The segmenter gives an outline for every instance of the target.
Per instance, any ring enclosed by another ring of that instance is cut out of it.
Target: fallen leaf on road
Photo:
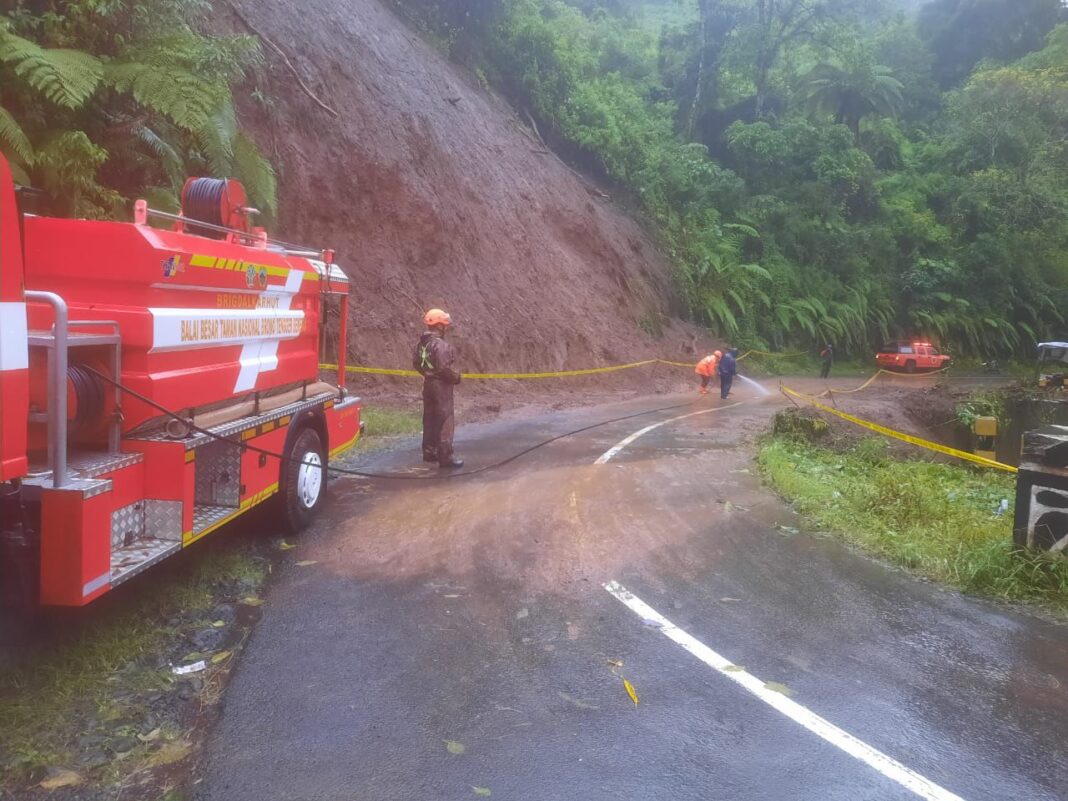
[[[793,691],[787,686],[781,683],[771,681],[773,682],[766,682],[764,686],[766,689],[778,692],[784,695],[789,696],[793,695]]]
[[[460,595],[458,594],[447,594],[442,597],[448,599],[455,599],[460,597]]]
[[[646,627],[660,628],[662,627],[662,623],[656,619],[647,618],[643,620],[643,625],[648,626]]]
[[[221,651],[214,654],[211,659],[212,664],[218,664],[228,659],[231,655],[231,651]]]
[[[221,620],[217,620],[211,623],[212,627],[217,628],[221,628],[226,625],[225,621]]]
[[[639,703],[639,699],[635,689],[631,683],[627,679],[623,679],[623,683],[626,691],[628,695],[635,705],[636,707]]]
[[[723,597],[719,599],[722,602],[740,602],[741,599],[729,597]]]
[[[80,785],[84,783],[84,777],[74,771],[66,769],[58,769],[50,768],[46,777],[38,784],[42,788],[48,790]]]
[[[301,567],[310,566],[318,563],[317,560],[303,560],[295,563],[296,565]]]
[[[180,761],[186,758],[192,750],[191,744],[184,740],[178,740],[173,742],[167,743],[149,759],[149,765],[154,766],[169,765]]]
[[[561,691],[558,691],[558,695],[564,700],[581,709],[590,710],[600,710],[599,706],[586,702],[571,696]]]
[[[521,608],[516,614],[516,619],[521,620],[527,618],[529,615],[529,610],[526,608]]]
[[[444,743],[449,753],[455,755],[461,755],[465,753],[466,749],[464,745],[460,742],[451,740],[445,740]]]
[[[489,797],[492,795],[490,789],[484,787],[472,786],[472,789],[475,795],[481,797]]]
[[[251,606],[260,606],[264,604],[263,599],[255,596],[248,596],[240,600],[240,604]]]
[[[292,549],[298,546],[289,543],[284,539],[279,542],[278,548],[283,551]]]
[[[612,659],[608,659],[608,664],[613,667],[617,668],[621,668],[624,666],[624,662],[621,660]]]
[[[744,672],[746,667],[732,664],[725,667],[722,669],[726,672]]]

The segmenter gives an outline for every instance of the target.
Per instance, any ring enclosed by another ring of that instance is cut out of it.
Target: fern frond
[[[10,156],[14,156],[17,161],[28,167],[32,167],[35,156],[33,147],[28,137],[13,116],[4,108],[0,106],[0,151]]]
[[[245,134],[238,134],[233,142],[235,174],[245,186],[251,200],[265,215],[274,216],[277,212],[277,176],[271,163]]]
[[[235,169],[234,141],[238,130],[236,114],[232,104],[227,103],[207,120],[206,124],[195,131],[194,135],[199,147],[207,161],[213,175],[221,178],[229,176]]]
[[[70,109],[76,109],[84,105],[97,89],[103,74],[103,65],[99,58],[81,51],[66,49],[49,49],[6,31],[0,30],[0,62],[11,65],[15,74],[51,102]]]
[[[211,81],[206,81],[187,71],[173,68],[161,69],[150,63],[122,62],[105,65],[103,81],[117,92],[131,95],[139,104],[164,116],[180,128],[195,134],[212,125],[212,118],[230,103],[229,89]]]
[[[174,187],[181,186],[184,181],[186,170],[184,162],[175,147],[155,130],[147,126],[141,125],[134,130],[134,135],[154,153]]]

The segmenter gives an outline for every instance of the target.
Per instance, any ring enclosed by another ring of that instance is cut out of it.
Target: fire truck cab
[[[9,164],[0,156],[0,596],[6,606],[82,606],[260,504],[275,502],[288,529],[306,527],[324,502],[327,462],[354,445],[361,432],[360,401],[347,393],[344,382],[348,278],[333,262],[332,253],[275,243],[249,222],[252,214],[240,184],[231,180],[189,179],[182,194],[182,214],[166,215],[137,202],[133,222],[70,220],[20,214]],[[326,309],[337,310],[339,372],[332,383],[320,379],[321,326]],[[164,219],[167,228],[149,226],[149,218]]]

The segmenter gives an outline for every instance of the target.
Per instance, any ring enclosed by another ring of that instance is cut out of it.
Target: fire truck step
[[[170,539],[159,539],[147,537],[136,540],[134,544],[113,550],[111,557],[111,585],[116,585],[128,579],[171,554],[181,550],[182,544]]]
[[[193,538],[208,530],[217,526],[240,511],[237,507],[198,504],[194,506],[193,521]]]

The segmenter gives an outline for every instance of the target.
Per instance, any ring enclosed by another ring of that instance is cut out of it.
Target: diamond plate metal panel
[[[209,506],[199,506],[194,508],[193,521],[193,537],[216,523],[224,519],[233,513],[234,509],[229,507]]]
[[[161,540],[181,542],[182,537],[182,525],[183,503],[179,501],[149,500],[144,501],[144,531],[147,536]]]
[[[111,545],[113,553],[117,550],[130,545],[144,536],[145,528],[144,501],[139,501],[113,511],[111,518]]]
[[[224,442],[213,442],[200,448],[197,455],[195,473],[195,504],[200,505],[222,506],[237,508],[240,502],[240,479],[241,449],[230,443]]]
[[[116,585],[126,580],[181,549],[181,543],[167,540],[161,540],[150,538],[146,538],[139,541],[133,546],[113,550],[111,560],[111,585]]]

